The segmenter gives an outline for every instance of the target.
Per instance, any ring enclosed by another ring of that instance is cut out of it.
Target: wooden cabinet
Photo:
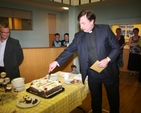
[[[22,64],[20,66],[20,70],[21,76],[25,78],[25,81],[26,83],[32,81],[32,80],[40,78],[46,76],[48,74],[49,64],[55,60],[55,58],[66,48],[24,48],[23,50],[24,56],[24,60]],[[73,62],[73,55],[72,55],[67,62],[64,63],[61,67],[57,67],[53,72],[53,73],[58,71],[62,71],[71,72],[71,66]]]

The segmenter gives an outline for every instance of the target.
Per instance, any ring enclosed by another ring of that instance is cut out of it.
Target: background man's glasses
[[[5,34],[9,34],[11,32],[2,32],[1,30],[1,33]]]

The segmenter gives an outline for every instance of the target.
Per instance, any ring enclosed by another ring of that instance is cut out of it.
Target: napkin
[[[82,81],[82,79],[81,74],[77,74],[74,78],[74,79]]]
[[[99,61],[97,60],[90,68],[98,72],[99,73],[107,67],[98,67],[98,65]]]

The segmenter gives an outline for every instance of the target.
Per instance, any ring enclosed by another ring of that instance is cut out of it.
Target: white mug
[[[70,76],[70,73],[64,73],[64,81],[68,80]]]

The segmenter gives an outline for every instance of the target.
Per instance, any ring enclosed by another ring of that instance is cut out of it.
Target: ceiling
[[[29,6],[48,9],[59,11],[63,11],[65,10],[61,7],[67,7],[72,6],[67,4],[56,2],[54,1],[58,1],[56,0],[0,0],[1,4],[2,3],[8,4],[13,5],[11,4],[16,5],[20,5]],[[83,4],[78,5],[78,7],[81,9],[86,8],[90,7],[89,8],[95,5],[99,6],[100,5],[112,4],[124,2],[132,1],[134,0],[100,0],[100,2],[96,2]],[[63,1],[65,0],[57,0],[59,1]],[[83,0],[86,1],[87,1],[87,0]],[[70,0],[66,0],[68,1]],[[78,1],[80,0],[76,0]],[[91,0],[88,0],[89,1]],[[93,1],[95,0],[92,0]]]
[[[53,2],[49,0],[0,0],[1,3],[4,3],[8,5],[10,4],[10,5],[14,4],[12,5],[20,5],[29,6],[41,8],[49,9],[54,10],[62,11],[64,10],[60,7],[66,7],[70,6],[66,4],[62,4],[57,2]]]

